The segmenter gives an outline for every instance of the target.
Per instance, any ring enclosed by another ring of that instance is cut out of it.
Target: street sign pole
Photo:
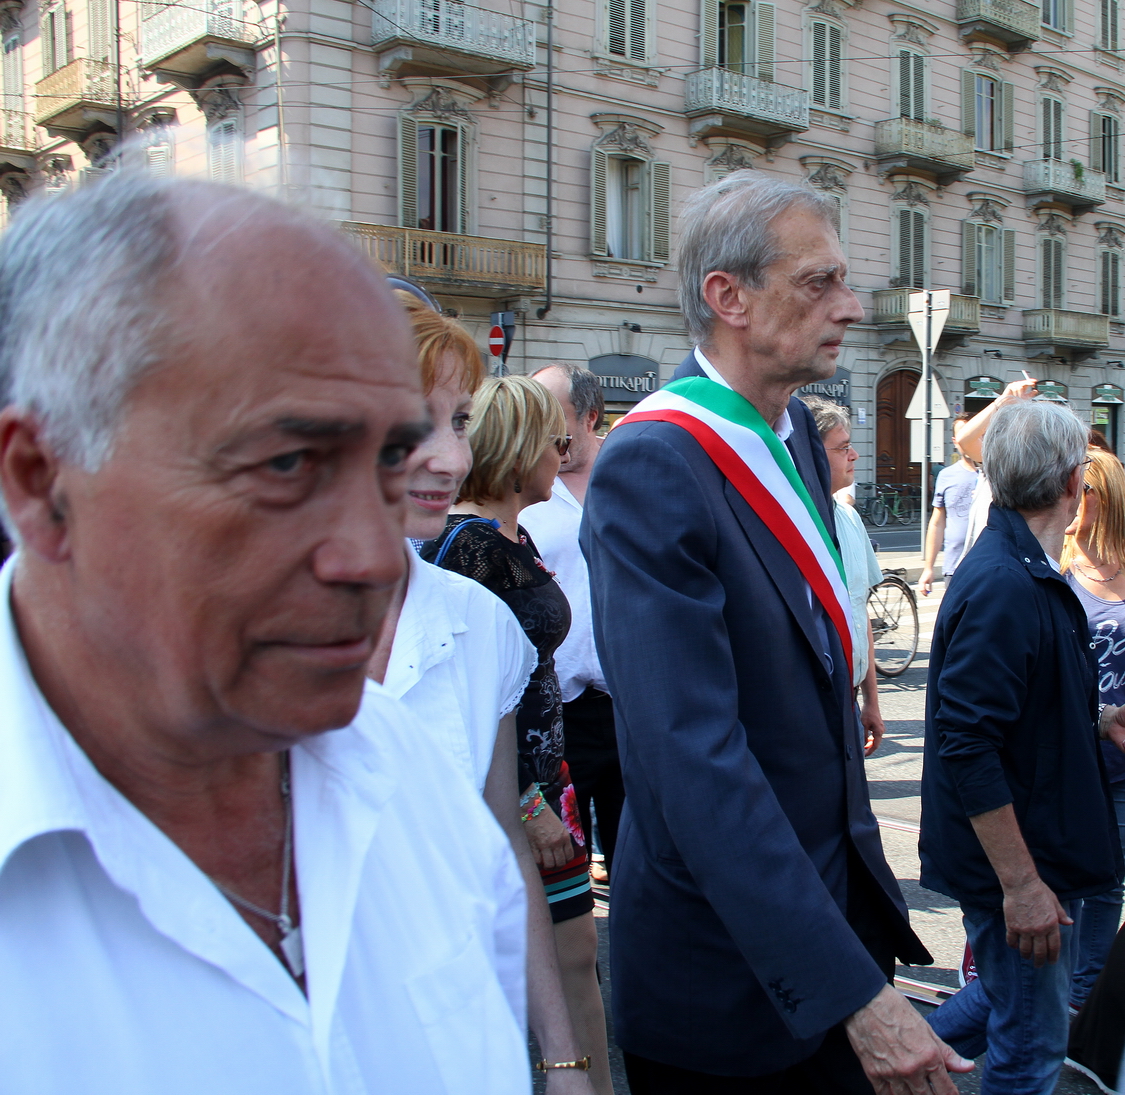
[[[949,314],[951,294],[949,290],[923,291],[910,294],[908,301],[908,319],[921,352],[923,396],[923,451],[921,455],[921,494],[920,503],[921,525],[920,535],[921,553],[925,555],[930,493],[930,472],[932,452],[933,408],[932,355],[933,348],[940,336]]]

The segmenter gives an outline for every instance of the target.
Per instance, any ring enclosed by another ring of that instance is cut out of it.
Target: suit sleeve
[[[615,703],[628,781],[642,780],[694,882],[723,923],[787,1027],[800,1039],[816,1036],[868,1003],[887,982],[851,928],[801,845],[751,749],[738,713],[738,682],[723,613],[727,595],[713,568],[720,546],[712,512],[715,485],[701,483],[681,449],[647,425],[635,425],[627,437],[611,438],[600,454],[587,497],[581,543],[589,561],[597,647]]]

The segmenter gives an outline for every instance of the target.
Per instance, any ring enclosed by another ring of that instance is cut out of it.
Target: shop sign
[[[1125,403],[1125,391],[1118,385],[1107,383],[1095,386],[1093,390],[1093,398],[1091,402],[1105,404],[1120,404]]]
[[[845,368],[839,367],[834,375],[829,379],[812,383],[799,388],[796,393],[799,396],[817,395],[827,398],[847,407],[851,407],[851,371]]]
[[[639,355],[629,354],[605,354],[589,359],[587,367],[599,377],[605,399],[610,402],[638,402],[647,395],[659,389],[659,366],[656,361]]]
[[[1067,385],[1057,382],[1041,380],[1036,383],[1036,389],[1039,395],[1050,401],[1056,401],[1065,402],[1068,398],[1068,390]]]
[[[975,398],[992,399],[999,396],[1005,387],[1004,382],[997,378],[986,375],[982,375],[969,378],[966,382],[966,398]]]

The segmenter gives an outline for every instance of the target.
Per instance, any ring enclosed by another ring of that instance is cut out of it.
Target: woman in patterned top
[[[524,376],[486,379],[474,396],[469,434],[474,463],[442,536],[424,547],[423,558],[479,581],[510,606],[539,655],[517,715],[519,784],[525,829],[540,870],[552,915],[566,999],[581,1047],[593,1059],[590,1077],[599,1093],[611,1094],[604,1013],[596,973],[597,940],[588,870],[588,856],[571,781],[563,757],[562,698],[552,656],[570,628],[570,609],[564,593],[539,558],[534,543],[517,521],[521,509],[547,499],[569,444],[562,407],[544,386]]]

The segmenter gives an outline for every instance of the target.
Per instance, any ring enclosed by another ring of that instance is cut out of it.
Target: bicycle
[[[905,581],[905,569],[883,570],[883,580],[870,591],[867,604],[874,642],[876,672],[883,677],[898,677],[909,667],[917,652],[919,637],[919,620],[916,595],[910,584]]]

